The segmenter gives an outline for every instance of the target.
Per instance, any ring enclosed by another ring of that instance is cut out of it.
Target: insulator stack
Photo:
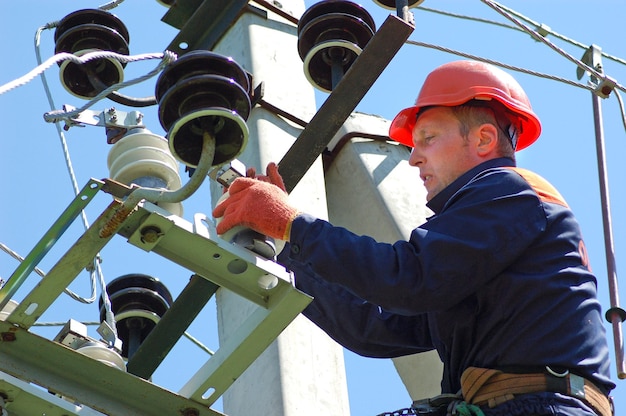
[[[64,52],[82,56],[89,52],[102,51],[109,51],[124,55],[129,55],[129,33],[122,21],[108,12],[97,9],[84,9],[69,14],[60,21],[56,29],[54,37],[56,54]],[[68,92],[80,98],[89,99],[94,97],[103,90],[123,80],[125,63],[112,58],[98,58],[82,64],[78,64],[65,59],[60,65],[60,76],[62,84]]]
[[[135,184],[139,186],[151,188],[161,188],[169,190],[177,190],[182,186],[178,163],[171,153],[166,139],[140,127],[131,130],[113,145],[108,155],[107,162],[111,178],[127,185]],[[181,203],[174,203],[158,202],[157,205],[178,216],[182,216],[183,211]]]
[[[208,51],[195,50],[187,53],[175,61],[163,71],[157,80],[155,94],[159,107],[159,119],[163,128],[168,132],[167,137],[170,149],[175,158],[190,167],[197,167],[200,157],[204,136],[207,132],[215,141],[215,154],[211,166],[220,166],[237,157],[246,145],[249,132],[245,123],[251,111],[250,93],[251,89],[250,80],[246,71],[231,58]]]
[[[317,3],[305,11],[299,21],[297,32],[298,36],[298,52],[304,63],[305,76],[313,86],[325,92],[331,92],[357,58],[376,31],[375,23],[371,15],[361,6],[353,2],[341,0],[325,0]]]
[[[173,302],[171,294],[159,279],[143,274],[128,274],[115,279],[107,285],[107,291],[111,304],[111,309],[116,319],[116,326],[118,334],[118,338],[122,340],[122,357],[130,358],[156,325],[158,321],[165,313]],[[100,319],[105,321],[105,310],[101,299],[100,304]]]

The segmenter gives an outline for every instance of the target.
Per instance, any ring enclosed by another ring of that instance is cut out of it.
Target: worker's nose
[[[415,147],[411,151],[409,159],[409,163],[410,165],[418,168],[423,161],[423,158],[420,153]]]

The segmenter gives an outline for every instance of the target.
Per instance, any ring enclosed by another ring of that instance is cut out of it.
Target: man
[[[289,241],[276,260],[294,273],[297,287],[315,298],[303,313],[343,346],[359,354],[374,357],[393,357],[436,349],[444,364],[442,392],[459,396],[448,408],[449,414],[610,416],[612,412],[608,394],[614,386],[609,377],[609,360],[602,315],[579,226],[563,198],[550,184],[534,173],[515,167],[514,152],[533,144],[542,129],[523,89],[510,75],[490,65],[472,61],[458,61],[441,66],[428,75],[414,106],[402,110],[392,122],[389,137],[413,148],[408,163],[418,168],[427,193],[427,206],[435,213],[427,222],[414,229],[409,240],[390,244],[380,243],[300,212],[288,203],[276,165],[269,164],[266,178],[238,178],[229,189],[231,196],[216,207],[213,214],[222,218],[216,231],[223,233],[236,224],[245,225],[272,237]],[[420,411],[404,409],[393,414],[412,414]]]

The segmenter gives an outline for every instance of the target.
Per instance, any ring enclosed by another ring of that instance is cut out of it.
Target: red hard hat
[[[390,138],[413,148],[412,132],[419,110],[427,106],[457,106],[472,100],[496,100],[505,106],[510,114],[518,117],[518,138],[515,151],[521,150],[536,141],[541,131],[541,125],[539,120],[532,110],[528,97],[520,85],[511,75],[492,65],[477,61],[467,61],[463,60],[447,63],[433,70],[427,77],[416,100],[415,105],[399,112],[392,122],[389,133]]]

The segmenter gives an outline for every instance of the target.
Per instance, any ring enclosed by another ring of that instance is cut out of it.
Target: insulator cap
[[[129,55],[129,34],[123,22],[115,16],[107,12],[97,9],[85,9],[71,13],[62,19],[56,29],[54,37],[55,43],[55,54],[65,52],[81,56],[89,52],[98,51],[109,51],[125,55]],[[80,98],[88,99],[96,96],[102,89],[94,86],[101,83],[107,87],[123,81],[123,69],[126,64],[115,59],[102,58],[92,60],[83,64],[77,64],[67,60],[60,63],[60,76],[63,86],[72,94]]]
[[[314,87],[326,92],[332,91],[337,77],[337,71],[342,75],[349,69],[368,42],[374,35],[376,28],[373,18],[363,7],[350,1],[338,0],[325,0],[315,4],[304,13],[299,21],[298,28],[298,52],[304,63],[305,76]]]

